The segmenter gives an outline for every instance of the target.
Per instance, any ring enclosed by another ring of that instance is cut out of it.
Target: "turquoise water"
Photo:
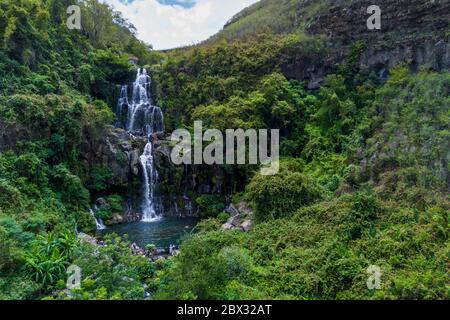
[[[135,243],[144,249],[147,244],[154,244],[160,249],[167,249],[171,245],[179,245],[183,237],[189,234],[198,222],[198,218],[173,218],[165,217],[158,221],[150,223],[141,223],[143,222],[125,224],[108,227],[107,229],[99,232],[101,234],[115,233],[121,236],[128,235],[128,240]]]

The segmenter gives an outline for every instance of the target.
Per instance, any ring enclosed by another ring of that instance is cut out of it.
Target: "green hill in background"
[[[342,3],[346,1],[336,1],[320,0],[316,1],[300,0],[283,0],[279,1],[273,0],[264,0],[258,2],[243,10],[228,21],[223,30],[211,38],[218,39],[224,38],[229,40],[247,38],[262,33],[288,34],[296,32],[305,31],[307,27],[317,15],[327,10],[331,5],[331,3]]]

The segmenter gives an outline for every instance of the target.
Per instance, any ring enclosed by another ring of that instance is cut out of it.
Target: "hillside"
[[[262,0],[232,18],[222,31],[200,45],[159,53],[136,38],[136,29],[117,12],[96,0],[0,0],[0,299],[45,299],[104,300],[157,299],[291,300],[388,299],[448,300],[450,183],[450,89],[449,0],[383,1],[382,30],[369,32],[366,27],[368,1]],[[261,176],[258,165],[174,165],[170,156],[174,144],[169,134],[183,127],[193,134],[195,121],[203,121],[204,129],[280,129],[280,172],[273,176]],[[65,23],[67,4],[80,5],[84,23],[82,30],[69,30]],[[78,289],[67,285],[69,266],[81,267],[82,277]],[[380,285],[374,289],[367,285],[372,268],[380,269]],[[160,240],[180,242],[179,248],[169,241],[164,249],[152,242]],[[176,223],[181,230],[176,239],[167,239]],[[196,224],[193,230],[184,224],[186,216]]]
[[[197,234],[183,243],[180,254],[169,269],[161,270],[157,298],[249,299],[449,299],[445,283],[448,276],[449,151],[449,76],[448,1],[383,1],[384,15],[382,31],[369,31],[366,27],[368,1],[268,1],[259,2],[235,16],[219,34],[200,45],[170,52],[166,65],[153,68],[159,104],[164,108],[168,130],[180,127],[192,128],[193,120],[201,120],[208,128],[281,128],[281,173],[273,177],[260,177],[252,166],[217,167],[212,170],[204,166],[193,170],[191,187],[199,204],[208,203],[211,209],[204,215],[214,218],[201,222]],[[234,218],[222,213],[223,200],[218,192],[198,196],[198,178],[212,190],[231,190],[234,204],[250,203],[254,212],[254,230],[243,234]],[[366,289],[367,269],[371,265],[379,265],[383,274],[383,288],[373,291]],[[176,191],[184,186],[170,180],[166,183]],[[212,176],[207,183],[201,173]]]
[[[286,34],[298,32],[323,33],[337,36],[345,34],[348,38],[357,39],[363,33],[367,35],[375,32],[368,32],[366,25],[367,18],[371,15],[365,11],[373,2],[362,0],[339,0],[335,1],[323,0],[319,1],[303,0],[262,0],[250,6],[237,14],[227,22],[222,31],[215,35],[211,39],[225,38],[231,40],[246,38],[265,32],[280,34]],[[424,34],[435,32],[445,32],[448,26],[448,0],[434,2],[418,1],[394,1],[388,0],[380,4],[382,15],[382,33],[408,33],[412,35],[419,30]],[[405,3],[409,4],[407,9]]]
[[[300,0],[262,0],[239,13],[226,24],[223,30],[205,43],[215,43],[220,40],[233,41],[245,39],[249,40],[260,34],[287,35],[292,34],[323,35],[325,44],[327,56],[315,63],[301,61],[301,54],[293,61],[288,62],[283,71],[288,78],[309,81],[309,88],[315,88],[322,81],[324,75],[331,72],[334,64],[343,62],[350,53],[352,44],[358,42],[366,46],[359,57],[361,65],[367,66],[383,74],[401,61],[409,61],[412,68],[416,70],[420,65],[428,64],[437,70],[450,68],[450,46],[449,41],[450,1],[446,0],[434,2],[417,0],[411,1],[401,1],[389,0],[380,5],[382,12],[382,26],[380,31],[367,30],[366,22],[370,15],[366,11],[372,2],[365,0],[316,1]]]
[[[116,12],[94,0],[78,2],[83,12],[84,30],[69,30],[66,25],[67,6],[75,1],[46,0],[42,1],[24,0],[1,0],[0,5],[0,299],[40,299],[58,288],[65,287],[67,268],[77,259],[87,274],[105,274],[102,283],[91,284],[83,298],[107,298],[113,296],[131,299],[144,296],[140,278],[133,269],[139,263],[148,263],[133,257],[128,247],[115,239],[109,247],[117,252],[117,259],[111,265],[98,263],[101,258],[112,262],[111,254],[103,250],[102,257],[91,254],[97,249],[79,240],[75,231],[95,233],[95,221],[88,211],[98,195],[111,188],[118,190],[109,197],[111,203],[115,199],[117,205],[102,214],[111,215],[113,210],[122,211],[122,199],[117,193],[126,193],[129,181],[139,184],[139,177],[131,175],[132,167],[123,164],[128,161],[125,151],[130,154],[130,162],[135,149],[140,152],[139,141],[133,141],[125,132],[113,128],[114,115],[111,106],[116,104],[117,86],[132,80],[136,71],[128,62],[128,55],[137,56],[144,64],[159,61],[158,54],[149,50],[148,45],[136,39],[133,28]],[[123,274],[131,277],[135,274],[135,280],[122,283],[110,276],[114,267],[118,267]]]
[[[228,21],[223,30],[216,35],[212,37],[212,40],[224,38],[228,40],[247,38],[254,36],[260,33],[289,34],[290,33],[305,31],[312,21],[323,12],[327,12],[333,3],[352,2],[350,1],[336,1],[322,0],[318,1],[304,0],[283,0],[279,1],[273,0],[262,0],[241,11]]]

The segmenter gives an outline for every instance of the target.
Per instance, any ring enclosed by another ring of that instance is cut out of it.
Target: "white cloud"
[[[185,8],[178,6],[164,5],[155,0],[135,0],[129,4],[125,4],[117,0],[103,0],[110,4],[117,10],[122,12],[125,18],[135,25],[138,31],[138,37],[142,40],[153,45],[155,49],[167,49],[197,43],[208,38],[220,30],[227,21],[235,14],[244,8],[253,3],[257,2],[257,0],[198,0],[195,6],[191,8]]]

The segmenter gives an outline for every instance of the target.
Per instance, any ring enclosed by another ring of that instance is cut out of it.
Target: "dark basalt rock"
[[[367,21],[370,15],[366,11],[369,6],[374,5],[373,1],[367,0],[355,0],[350,4],[346,1],[334,1],[330,9],[316,16],[308,23],[307,32],[314,36],[323,35],[325,48],[318,54],[305,53],[302,47],[295,48],[287,54],[281,65],[281,69],[287,78],[304,81],[310,90],[319,88],[327,74],[332,73],[336,65],[343,62],[348,58],[354,44],[358,42],[363,43],[365,47],[359,58],[359,65],[375,71],[380,78],[386,78],[391,68],[401,62],[408,62],[413,72],[417,71],[421,66],[425,65],[434,70],[439,71],[450,69],[450,38],[448,34],[450,27],[450,0],[435,1],[415,0],[385,0],[378,4],[381,10],[381,30],[368,30]]]
[[[121,194],[128,200],[123,205],[123,213],[119,215],[115,214],[113,218],[106,222],[107,225],[141,221],[141,216],[138,206],[140,194],[140,178],[141,170],[140,157],[147,142],[145,138],[138,136],[134,136],[119,128],[110,127],[101,135],[94,135],[90,133],[85,133],[81,148],[80,160],[85,171],[88,172],[96,168],[104,168],[110,171],[111,175],[107,180],[105,190],[95,196],[100,196],[94,204],[99,208],[107,209],[109,205],[105,199],[106,196],[112,194]]]
[[[246,202],[242,202],[236,205],[232,204],[225,210],[232,215],[225,224],[221,227],[223,231],[235,230],[239,230],[244,232],[248,232],[252,230],[253,226],[253,213]]]
[[[192,196],[201,194],[220,195],[226,194],[228,189],[226,177],[222,169],[218,166],[186,165],[176,166],[171,161],[171,154],[174,146],[170,140],[170,134],[160,133],[156,133],[151,136],[154,148],[155,163],[159,176],[158,193],[161,199],[164,210],[164,215],[181,217],[192,216],[196,216],[199,211]]]
[[[110,127],[107,131],[104,136],[98,138],[94,138],[90,136],[86,136],[83,142],[81,150],[81,160],[84,164],[86,168],[91,168],[95,166],[111,169],[112,175],[107,182],[109,187],[126,187],[131,183],[133,179],[139,176],[140,165],[139,158],[146,143],[145,138],[133,136],[121,129]]]

